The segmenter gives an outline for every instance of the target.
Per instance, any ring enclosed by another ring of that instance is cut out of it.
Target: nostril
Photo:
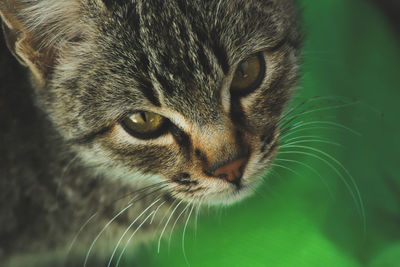
[[[223,178],[232,183],[237,183],[241,178],[243,173],[244,165],[246,162],[246,158],[239,158],[220,167],[214,171],[213,175],[217,177]]]

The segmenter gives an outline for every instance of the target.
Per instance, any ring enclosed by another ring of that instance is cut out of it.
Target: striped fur
[[[59,153],[78,159],[71,164],[80,170],[70,177],[68,173],[58,194],[65,197],[65,206],[72,205],[66,196],[79,195],[82,201],[76,214],[70,215],[76,220],[83,220],[82,212],[113,198],[106,190],[111,184],[115,192],[133,190],[157,182],[168,182],[162,193],[163,199],[200,202],[205,197],[211,204],[229,204],[249,196],[260,182],[278,149],[279,131],[277,124],[284,108],[298,80],[301,39],[296,9],[292,0],[145,0],[112,1],[108,0],[6,0],[0,3],[0,13],[5,24],[5,32],[11,51],[31,69],[35,103],[46,116],[50,126],[64,150]],[[260,86],[246,97],[231,95],[230,84],[239,63],[255,53],[261,53],[266,63],[266,72]],[[156,139],[142,140],[131,136],[119,122],[135,111],[150,111],[166,117],[171,123],[166,134]],[[240,186],[231,184],[209,173],[239,157],[247,157]],[[46,223],[55,227],[63,218],[59,213],[57,218],[50,218]],[[101,192],[102,197],[93,194],[86,200],[81,192],[90,192],[94,183],[93,192]],[[70,228],[64,226],[65,237],[74,233],[72,222]],[[57,238],[53,243],[64,246],[65,238]],[[110,214],[105,211],[100,219],[110,219]],[[61,180],[59,173],[48,179]],[[117,211],[122,207],[114,206],[110,210]],[[79,181],[83,184],[81,188],[75,184]],[[99,182],[98,176],[105,178]]]

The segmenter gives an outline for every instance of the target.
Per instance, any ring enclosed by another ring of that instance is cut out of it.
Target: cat
[[[0,6],[4,39],[15,61],[6,52],[2,42],[0,112],[2,128],[0,191],[0,261],[8,266],[33,265],[47,254],[51,259],[50,267],[65,264],[64,254],[72,248],[67,260],[75,257],[80,264],[102,266],[93,262],[102,252],[102,244],[130,236],[123,233],[136,218],[143,226],[133,240],[146,240],[162,221],[165,231],[169,221],[202,204],[227,205],[251,195],[270,166],[279,147],[279,121],[299,79],[302,37],[296,3],[291,0],[146,0],[111,1],[107,0],[2,0]],[[101,238],[104,231],[111,231],[112,241]],[[17,61],[29,71],[17,66]]]

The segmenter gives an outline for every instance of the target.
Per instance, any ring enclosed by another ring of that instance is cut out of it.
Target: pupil
[[[143,119],[144,122],[147,122],[147,117],[145,113],[143,112],[140,113],[142,119]]]

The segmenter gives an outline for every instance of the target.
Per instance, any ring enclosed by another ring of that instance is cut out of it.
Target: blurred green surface
[[[301,132],[295,135],[318,135],[339,143],[340,147],[322,143],[311,143],[305,144],[329,153],[342,163],[354,177],[362,196],[365,209],[366,232],[363,228],[363,220],[359,213],[360,209],[341,179],[325,162],[303,154],[281,154],[279,158],[299,161],[313,167],[315,172],[303,165],[285,161],[275,161],[283,167],[276,166],[268,175],[264,184],[254,196],[232,207],[201,212],[196,233],[193,218],[185,236],[186,263],[183,251],[182,240],[183,228],[179,227],[175,229],[170,246],[167,240],[161,243],[161,251],[157,253],[157,241],[135,251],[127,251],[122,266],[189,266],[226,266],[400,266],[400,169],[399,165],[400,135],[399,105],[400,95],[400,42],[395,37],[383,15],[368,1],[358,0],[322,0],[318,1],[303,1],[305,31],[308,35],[304,51],[304,76],[297,94],[298,101],[314,96],[339,96],[358,101],[353,105],[315,114],[313,119],[334,121],[347,126],[361,134],[357,135],[345,130],[324,128]],[[286,148],[281,151],[292,151],[295,149]],[[334,165],[332,160],[326,159]]]

